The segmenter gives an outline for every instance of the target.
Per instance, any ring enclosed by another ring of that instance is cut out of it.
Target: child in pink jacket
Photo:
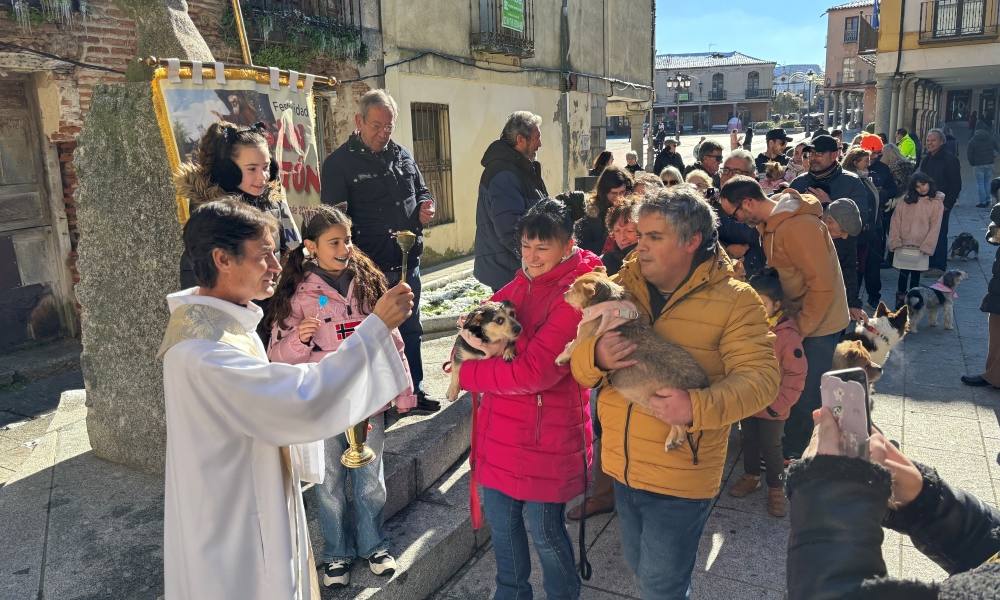
[[[371,311],[388,286],[385,277],[365,254],[353,247],[350,235],[351,223],[348,217],[335,208],[320,205],[303,230],[304,244],[291,252],[269,308],[267,320],[272,329],[268,354],[272,361],[293,363],[315,362],[337,349]],[[384,412],[371,417],[367,445],[375,451],[376,459],[365,467],[350,469],[341,464],[340,457],[348,445],[344,434],[325,441],[325,481],[315,487],[320,523],[325,541],[321,558],[324,585],[341,587],[349,584],[351,566],[355,558],[365,558],[375,575],[391,576],[396,568],[383,527],[382,516],[386,495],[382,458],[385,423]],[[405,412],[417,403],[411,386],[394,400],[399,413]],[[396,329],[392,334],[405,370],[409,374],[402,337]],[[353,489],[353,515],[347,511],[346,480],[350,476]]]
[[[897,267],[899,271],[896,299],[897,308],[905,302],[906,291],[919,285],[920,277],[936,247],[943,216],[945,194],[938,191],[934,181],[928,174],[917,171],[911,176],[907,188],[907,192],[902,201],[897,204],[891,219],[888,240],[888,249],[898,254],[894,258],[894,265],[898,263],[901,257],[897,251],[903,249],[916,249],[925,259],[923,269],[912,269]]]
[[[802,345],[803,338],[799,332],[794,318],[797,311],[797,306],[785,297],[777,272],[772,268],[766,268],[748,281],[760,296],[768,316],[771,331],[776,335],[775,352],[782,374],[777,397],[772,404],[753,416],[740,421],[745,474],[729,490],[729,494],[735,497],[743,497],[760,488],[761,457],[766,469],[765,477],[768,489],[767,508],[769,515],[782,518],[785,514],[785,500],[781,477],[783,472],[782,437],[784,424],[788,417],[792,406],[797,403],[805,384],[807,369],[807,362]]]

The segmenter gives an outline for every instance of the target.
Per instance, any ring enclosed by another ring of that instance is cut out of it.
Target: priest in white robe
[[[319,600],[299,482],[300,468],[287,446],[336,436],[381,408],[407,386],[406,374],[389,332],[403,322],[412,309],[412,293],[404,283],[390,290],[341,348],[318,363],[294,365],[270,363],[255,331],[263,313],[253,301],[271,296],[280,267],[274,255],[274,219],[252,207],[232,200],[209,203],[194,213],[185,228],[184,241],[200,286],[168,296],[171,318],[160,351],[163,360],[167,434],[164,533],[165,600]]]

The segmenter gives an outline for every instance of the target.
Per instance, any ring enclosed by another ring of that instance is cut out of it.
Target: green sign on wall
[[[503,0],[502,21],[502,26],[520,33],[524,33],[525,27],[525,21],[524,0]]]

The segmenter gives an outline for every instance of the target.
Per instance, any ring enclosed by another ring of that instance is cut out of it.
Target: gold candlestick
[[[408,256],[409,252],[416,242],[418,236],[410,231],[397,231],[394,237],[402,252],[402,268],[400,281],[405,282],[406,280],[408,261]]]
[[[344,452],[341,457],[341,462],[345,467],[352,468],[358,468],[366,466],[376,459],[376,454],[371,448],[366,445],[367,436],[369,425],[368,419],[366,419],[348,429],[345,433],[349,446]]]

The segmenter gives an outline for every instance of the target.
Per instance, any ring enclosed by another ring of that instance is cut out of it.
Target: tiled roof
[[[707,52],[705,53],[666,54],[656,55],[656,69],[665,70],[687,69],[709,67],[774,64],[774,62],[748,56],[739,52]]]
[[[828,8],[827,12],[845,9],[856,8],[860,8],[874,6],[874,0],[853,0],[855,1],[848,2]]]

